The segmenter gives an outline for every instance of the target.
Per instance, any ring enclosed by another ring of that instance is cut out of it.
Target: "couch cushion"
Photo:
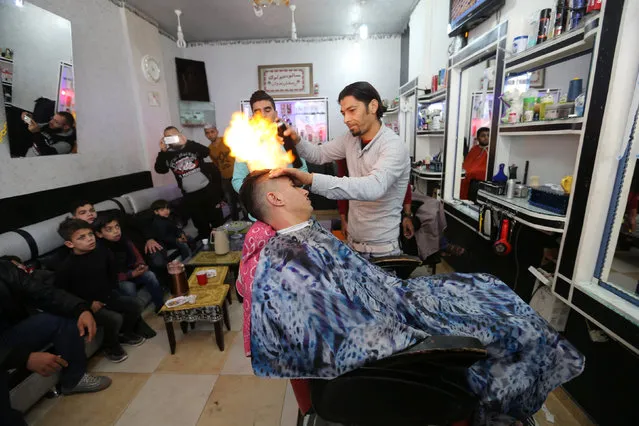
[[[32,256],[30,247],[24,237],[15,232],[9,232],[0,234],[0,256],[9,255],[19,256],[23,261],[28,261]]]
[[[21,228],[21,230],[25,231],[32,237],[36,244],[37,248],[37,255],[48,253],[64,244],[63,240],[57,232],[59,225],[65,218],[69,216],[67,213],[38,223]]]
[[[153,202],[159,199],[163,199],[169,201],[182,197],[182,194],[177,185],[168,185],[166,186],[149,188],[123,195],[122,198],[127,199],[133,209],[133,213],[139,213],[149,208]]]

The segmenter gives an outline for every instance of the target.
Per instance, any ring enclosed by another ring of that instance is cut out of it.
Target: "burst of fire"
[[[238,112],[233,114],[231,122],[224,135],[224,142],[231,150],[231,155],[241,162],[246,162],[250,171],[266,169],[285,168],[295,159],[291,152],[285,152],[282,148],[283,143],[278,136],[277,124],[257,114],[250,118]]]

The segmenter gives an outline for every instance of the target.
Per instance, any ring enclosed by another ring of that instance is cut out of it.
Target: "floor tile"
[[[297,426],[297,421],[299,408],[294,394],[293,389],[289,382],[287,384],[284,403],[282,411],[282,415],[281,419],[280,426]]]
[[[170,355],[170,350],[166,330],[158,331],[157,336],[146,341],[143,345],[137,347],[123,346],[128,354],[128,359],[120,363],[113,363],[104,358],[101,354],[97,355],[90,360],[88,370],[95,372],[111,372],[134,373],[150,373],[154,372],[162,360],[168,355]],[[175,326],[175,333],[178,350],[180,347],[180,342],[182,338],[182,333],[178,326]]]
[[[49,410],[45,418],[38,422],[36,426],[57,426],[61,425],[70,426],[109,426],[114,424],[142,389],[149,378],[149,374],[107,374],[114,381],[109,388],[101,392],[60,397],[58,403]]]
[[[242,331],[243,323],[243,308],[241,303],[237,302],[229,307],[229,317],[231,325],[231,331]]]
[[[622,273],[635,272],[639,272],[639,249],[633,248],[627,251],[616,251],[613,259],[611,267],[615,270]]]
[[[62,398],[50,398],[44,397],[33,406],[24,416],[25,420],[29,426],[34,426],[38,424],[38,422],[45,418],[50,410],[62,400]]]
[[[161,373],[204,374],[219,374],[222,369],[230,351],[232,344],[237,332],[225,332],[225,352],[220,351],[216,344],[214,334],[212,330],[200,329],[198,324],[195,330],[191,330],[177,345],[175,354],[165,356],[157,367],[156,372]]]
[[[534,416],[539,426],[594,426],[594,424],[587,418],[570,398],[566,400],[562,400],[558,395],[559,390],[556,390],[550,394],[542,409]],[[572,410],[568,408],[571,404],[578,414],[576,418],[573,414]]]
[[[168,426],[195,426],[218,376],[213,375],[153,374],[148,380],[137,396],[122,415],[116,425],[121,426],[157,425]]]
[[[250,358],[246,357],[244,351],[244,341],[241,333],[237,332],[228,350],[228,356],[221,372],[222,375],[253,375]]]
[[[147,316],[143,319],[148,323],[150,327],[157,331],[165,330],[165,324],[163,319],[161,316],[154,314],[156,313],[151,313],[151,314]]]
[[[266,379],[253,376],[241,376],[220,376],[208,400],[197,425],[202,426],[279,426],[280,422],[287,381],[280,379]]]

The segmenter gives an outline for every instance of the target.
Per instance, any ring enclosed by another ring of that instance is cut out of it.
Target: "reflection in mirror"
[[[71,26],[69,21],[29,3],[4,2],[0,4],[0,71],[2,82],[2,90],[7,123],[11,157],[30,157],[73,153],[77,152],[77,146],[75,124],[75,96],[73,70]]]
[[[628,167],[634,167],[628,196],[623,200],[619,200],[619,208],[624,208],[623,221],[619,235],[618,240],[607,281],[631,294],[639,295],[639,234],[637,231],[637,219],[639,199],[639,173],[636,166],[637,159],[634,165],[628,165]]]
[[[493,93],[495,69],[494,60],[482,62],[463,70],[461,74],[460,105],[457,134],[459,135],[456,154],[457,162],[455,170],[456,175],[454,192],[459,199],[474,199],[473,193],[477,193],[475,182],[487,179],[487,167],[489,155],[490,134],[494,99]]]

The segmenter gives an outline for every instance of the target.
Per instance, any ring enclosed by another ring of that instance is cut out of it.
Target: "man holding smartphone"
[[[56,113],[48,123],[40,124],[36,123],[31,114],[23,112],[21,116],[22,120],[27,124],[29,131],[33,134],[32,145],[26,153],[26,157],[49,155],[66,154],[71,153],[76,143],[75,119],[72,114],[68,112],[61,111]]]
[[[155,164],[155,172],[162,174],[172,171],[183,194],[186,207],[198,231],[198,239],[209,238],[211,226],[215,227],[222,224],[223,218],[221,211],[217,206],[222,199],[221,176],[219,170],[211,163],[207,163],[203,160],[209,156],[209,148],[188,139],[174,126],[169,126],[164,131],[164,135],[160,142],[160,149]]]

